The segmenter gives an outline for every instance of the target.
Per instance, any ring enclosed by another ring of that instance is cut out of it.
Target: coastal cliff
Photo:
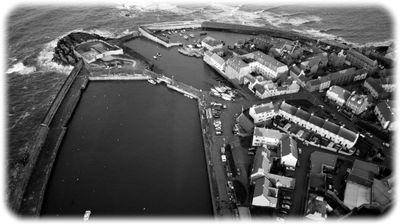
[[[54,50],[53,61],[63,65],[70,65],[75,66],[76,64],[79,60],[74,53],[73,50],[75,46],[83,42],[90,40],[91,40],[97,39],[105,41],[110,40],[112,39],[108,38],[95,34],[88,33],[82,32],[73,32],[62,38],[58,41],[57,45]]]

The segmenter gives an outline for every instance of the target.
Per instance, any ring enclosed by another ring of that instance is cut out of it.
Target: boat
[[[226,95],[222,95],[221,98],[227,101],[232,101],[232,97],[231,99],[230,97]]]
[[[187,34],[186,36],[185,34],[184,37],[187,41],[188,37]]]
[[[84,214],[84,218],[83,216],[84,221],[88,221],[90,217],[91,213],[91,211],[90,210],[86,210]]]
[[[152,84],[155,85],[158,83],[156,81],[152,79],[148,79],[147,81]]]
[[[180,34],[179,32],[179,36],[182,36],[181,32]]]
[[[194,34],[189,34],[190,37],[193,38],[195,37]]]
[[[224,93],[225,91],[223,88],[219,87],[214,87],[215,89],[216,90],[221,93]]]
[[[152,57],[156,60],[157,60],[157,56],[155,55]]]
[[[161,53],[159,52],[157,52],[156,56],[161,57]]]
[[[207,32],[202,32],[201,31],[200,36],[207,35]]]

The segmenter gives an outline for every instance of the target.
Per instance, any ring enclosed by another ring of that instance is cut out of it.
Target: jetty
[[[176,46],[180,46],[183,44],[181,43],[169,43],[164,40],[163,40],[155,35],[151,31],[144,27],[139,26],[139,28],[138,29],[142,36],[143,36],[163,46],[168,48]]]

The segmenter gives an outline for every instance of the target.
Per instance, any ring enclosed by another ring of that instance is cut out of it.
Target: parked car
[[[291,200],[291,196],[286,195],[286,196],[283,197],[283,199],[287,200]]]
[[[288,211],[284,210],[280,210],[279,213],[282,214],[287,215],[288,213]]]
[[[284,204],[288,204],[286,205],[292,206],[292,202],[288,200],[283,200],[282,203]]]
[[[290,210],[291,207],[290,206],[286,204],[282,204],[281,207],[281,208],[285,209]]]

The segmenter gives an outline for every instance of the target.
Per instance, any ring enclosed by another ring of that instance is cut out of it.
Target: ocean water
[[[7,21],[7,64],[6,79],[8,83],[8,102],[9,144],[11,151],[11,155],[17,155],[27,150],[27,144],[32,139],[32,135],[61,84],[72,68],[67,66],[62,66],[52,62],[53,49],[58,39],[74,31],[85,31],[111,37],[115,37],[127,34],[136,28],[138,24],[179,20],[211,20],[221,22],[231,22],[259,26],[269,26],[292,30],[320,38],[339,39],[359,45],[382,44],[393,40],[393,20],[390,14],[384,8],[370,7],[353,7],[349,8],[321,7],[286,5],[258,5],[192,4],[175,5],[164,3],[144,3],[140,5],[122,4],[92,7],[82,7],[32,6],[15,8],[10,14]]]

